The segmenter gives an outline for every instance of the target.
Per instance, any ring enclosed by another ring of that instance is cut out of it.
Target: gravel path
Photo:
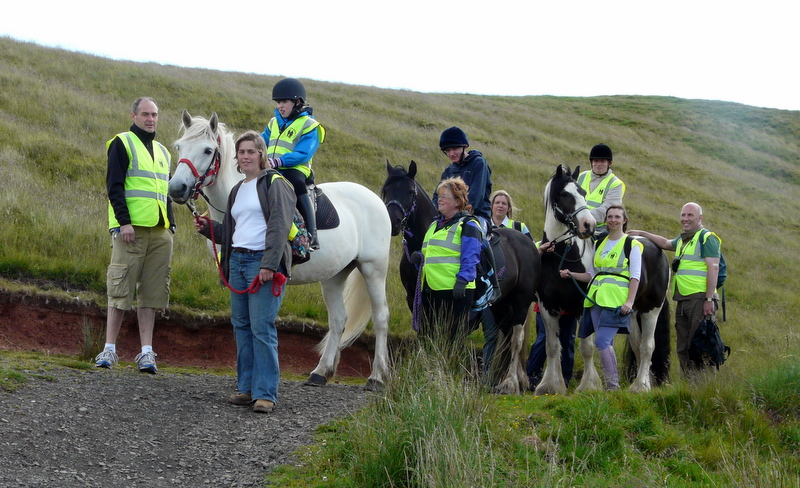
[[[218,486],[233,487],[260,486],[268,469],[292,462],[292,453],[301,446],[309,444],[315,427],[356,411],[367,402],[370,395],[359,386],[332,384],[322,388],[306,387],[300,382],[282,381],[279,390],[279,402],[274,412],[267,414],[253,414],[250,408],[227,404],[226,399],[236,389],[233,376],[161,373],[157,375],[142,374],[129,367],[110,370],[81,371],[66,369],[43,372],[14,393],[0,393],[0,487],[103,487],[112,486],[189,487]]]

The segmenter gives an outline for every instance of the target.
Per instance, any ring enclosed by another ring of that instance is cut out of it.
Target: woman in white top
[[[266,144],[256,131],[248,131],[236,140],[236,157],[239,171],[246,177],[231,190],[223,223],[213,222],[214,235],[219,241],[222,251],[221,263],[224,276],[231,289],[231,317],[237,345],[237,373],[238,393],[232,394],[228,401],[233,404],[247,406],[254,404],[253,411],[259,413],[271,412],[276,406],[279,380],[278,341],[275,320],[283,298],[283,287],[272,283],[278,271],[288,277],[291,270],[291,249],[288,237],[293,222],[296,199],[292,185],[275,170],[266,170]],[[212,234],[205,220],[197,219],[197,231],[208,237]],[[256,292],[236,293],[249,289],[256,281],[260,286]]]
[[[640,282],[643,244],[624,233],[629,218],[623,205],[612,205],[606,211],[606,225],[609,235],[597,243],[592,270],[587,273],[573,273],[575,279],[590,283],[586,301],[584,314],[578,337],[585,338],[595,332],[595,343],[601,359],[607,389],[614,390],[619,388],[619,381],[616,358],[613,346],[614,337],[618,333],[628,333],[630,317]],[[568,270],[561,270],[562,276],[569,276]]]

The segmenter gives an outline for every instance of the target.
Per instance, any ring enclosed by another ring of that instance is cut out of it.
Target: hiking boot
[[[245,406],[253,404],[253,400],[250,393],[235,393],[230,396],[227,402],[236,405]]]
[[[262,399],[257,399],[253,408],[253,412],[258,413],[269,413],[273,411],[275,407],[274,402],[268,400]]]
[[[156,353],[152,352],[147,353],[140,353],[134,358],[140,372],[152,374],[156,374],[158,370],[156,364]]]
[[[100,353],[95,357],[95,367],[111,369],[112,367],[117,365],[118,361],[118,357],[116,353],[112,350],[110,348],[106,348]]]

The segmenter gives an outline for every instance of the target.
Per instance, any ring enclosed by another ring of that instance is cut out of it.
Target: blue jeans
[[[573,374],[575,349],[575,342],[577,321],[575,317],[571,315],[559,315],[559,339],[562,347],[561,356],[561,362],[562,374],[566,385],[568,386]],[[534,343],[531,347],[526,367],[527,372],[532,387],[540,382],[543,375],[544,366],[546,358],[546,331],[539,312],[536,315],[536,323],[537,337]]]
[[[275,320],[281,304],[283,296],[275,297],[272,291],[272,281],[262,284],[257,293],[238,294],[231,291],[231,316],[237,347],[237,363],[238,391],[242,393],[250,393],[254,400],[261,399],[269,400],[277,404],[278,388],[280,373],[278,357],[278,340]],[[235,290],[246,290],[260,271],[262,253],[251,254],[232,252],[230,262],[230,274],[229,283]]]

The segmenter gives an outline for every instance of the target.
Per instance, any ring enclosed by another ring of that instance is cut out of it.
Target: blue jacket
[[[316,129],[300,137],[293,152],[287,153],[281,156],[283,167],[289,168],[306,163],[311,160],[320,145],[319,135]],[[276,108],[274,114],[281,130],[284,130],[294,119],[289,120],[282,117]],[[267,144],[270,139],[269,124],[262,133],[262,137]],[[308,116],[313,118],[311,109],[298,113],[298,116]]]
[[[442,174],[440,181],[453,177],[461,177],[468,186],[469,190],[468,199],[473,208],[473,214],[487,219],[491,219],[491,211],[490,196],[492,191],[491,170],[487,162],[480,151],[476,150],[470,150],[463,160],[463,164],[452,163],[446,167]],[[434,205],[438,207],[438,195],[434,190],[433,199]]]

